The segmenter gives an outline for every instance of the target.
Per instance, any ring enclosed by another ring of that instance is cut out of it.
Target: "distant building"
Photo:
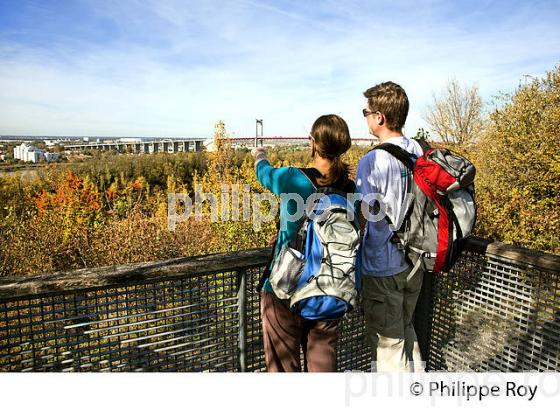
[[[380,143],[377,137],[372,137],[374,138],[367,137],[369,138],[358,138],[352,139],[352,141],[355,145],[362,146],[374,146]]]
[[[59,139],[55,140],[45,140],[44,142],[47,147],[53,147],[57,145],[61,145],[63,142],[63,140]]]
[[[46,152],[31,145],[24,143],[14,148],[14,159],[18,159],[24,162],[28,162],[37,163],[43,160],[50,162],[55,160],[59,158],[59,154],[57,153]]]
[[[51,162],[57,160],[60,156],[60,154],[58,153],[49,152],[45,152],[44,155],[44,157],[47,162]]]
[[[14,148],[14,159],[18,159],[25,162],[32,162],[34,163],[39,162],[42,156],[42,151],[33,146],[29,145],[25,143],[23,143]]]

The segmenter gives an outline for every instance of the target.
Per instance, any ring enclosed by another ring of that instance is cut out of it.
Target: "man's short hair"
[[[375,112],[379,111],[385,116],[387,123],[387,127],[392,131],[396,131],[400,132],[404,126],[408,114],[409,106],[409,101],[405,91],[401,86],[393,82],[389,81],[378,84],[365,91],[364,94],[368,101],[369,109]]]

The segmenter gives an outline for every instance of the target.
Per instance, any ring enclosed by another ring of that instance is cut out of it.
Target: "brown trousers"
[[[261,294],[261,311],[266,368],[268,372],[301,372],[300,345],[304,356],[304,371],[315,372],[335,372],[337,367],[336,358],[336,346],[338,339],[338,320],[330,321],[309,321],[292,312],[285,306],[271,293],[264,290]]]

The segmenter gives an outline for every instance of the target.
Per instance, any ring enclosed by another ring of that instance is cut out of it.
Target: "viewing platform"
[[[256,249],[236,252],[54,273],[34,276],[0,278],[0,371],[192,371],[260,372],[265,370],[258,295],[255,290],[261,270],[267,261],[271,249]],[[560,257],[476,238],[469,238],[463,255],[451,272],[444,274],[426,274],[415,315],[415,326],[428,371],[560,371]],[[340,327],[341,337],[338,347],[338,371],[369,371],[371,362],[369,347],[364,338],[363,313],[359,309],[346,315]]]

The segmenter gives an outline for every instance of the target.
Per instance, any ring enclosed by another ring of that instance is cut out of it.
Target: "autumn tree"
[[[476,186],[479,206],[478,234],[525,247],[560,253],[560,144],[558,140],[560,133],[560,66],[540,78],[535,78],[532,82],[521,85],[505,104],[490,115],[488,127],[477,145],[474,157],[477,168]]]
[[[434,132],[441,138],[444,143],[467,144],[477,140],[481,133],[483,127],[482,112],[482,104],[477,85],[462,87],[456,79],[449,81],[439,96],[433,95],[433,101],[428,110],[424,116],[424,120],[428,123]]]

